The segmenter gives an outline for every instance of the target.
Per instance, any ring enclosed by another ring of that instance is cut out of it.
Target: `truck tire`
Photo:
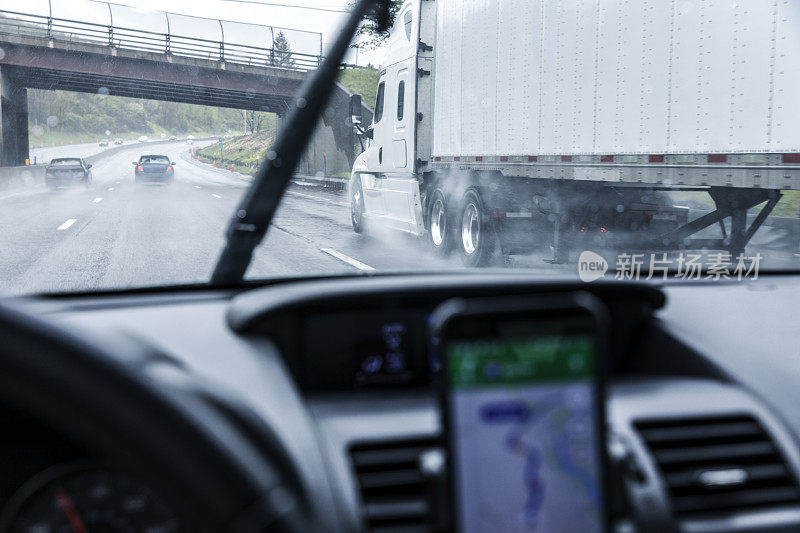
[[[455,240],[453,218],[446,195],[442,190],[437,188],[433,193],[430,200],[428,212],[429,230],[429,242],[434,252],[441,257],[447,256],[452,251]]]
[[[365,229],[364,212],[364,206],[363,193],[360,181],[361,180],[351,179],[349,188],[351,223],[354,231],[359,234],[363,233]]]
[[[497,256],[497,237],[490,219],[480,195],[474,190],[468,190],[463,198],[459,212],[458,240],[460,245],[462,260],[465,265],[471,267],[479,267],[491,264]]]

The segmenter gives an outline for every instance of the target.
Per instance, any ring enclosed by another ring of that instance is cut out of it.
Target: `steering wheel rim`
[[[94,339],[80,337],[62,327],[0,301],[0,408],[10,407],[31,416],[91,450],[120,459],[135,468],[144,468],[169,491],[179,494],[180,509],[175,509],[185,522],[181,530],[202,531],[257,531],[269,526],[271,531],[314,531],[303,495],[286,475],[286,468],[279,466],[245,435],[238,424],[192,387],[185,371],[138,340],[120,335]]]

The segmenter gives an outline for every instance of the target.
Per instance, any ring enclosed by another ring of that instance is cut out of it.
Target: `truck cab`
[[[412,0],[402,4],[390,33],[387,52],[380,72],[373,120],[368,131],[369,139],[367,149],[357,157],[352,171],[350,185],[351,209],[354,229],[360,233],[370,221],[416,235],[423,235],[422,206],[417,168],[416,146],[419,122],[423,120],[418,112],[419,89],[430,91],[431,67],[427,67],[426,74],[422,74],[421,65],[426,61],[418,57],[420,1]],[[420,77],[428,79],[421,83]]]

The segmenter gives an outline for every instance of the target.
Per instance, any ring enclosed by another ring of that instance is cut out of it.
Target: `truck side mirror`
[[[362,120],[362,110],[361,95],[355,94],[350,96],[350,110],[351,120],[354,125],[361,124]]]

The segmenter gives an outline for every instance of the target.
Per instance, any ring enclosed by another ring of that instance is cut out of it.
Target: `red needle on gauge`
[[[86,528],[70,496],[61,488],[57,488],[55,492],[56,500],[59,506],[64,513],[68,520],[72,530],[75,533],[88,533]]]

